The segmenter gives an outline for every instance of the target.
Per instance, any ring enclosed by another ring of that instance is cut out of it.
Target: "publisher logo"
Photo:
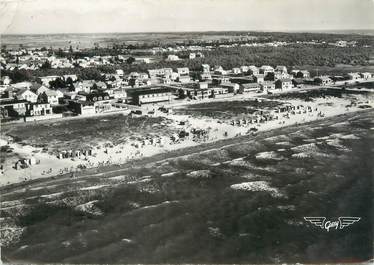
[[[304,220],[309,222],[314,225],[328,232],[330,231],[330,229],[340,230],[353,224],[356,222],[360,221],[361,217],[339,217],[338,220],[327,220],[326,222],[326,217],[304,217]]]

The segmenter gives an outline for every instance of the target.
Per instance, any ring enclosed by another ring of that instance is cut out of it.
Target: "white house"
[[[51,105],[58,105],[59,103],[59,99],[64,97],[63,93],[61,91],[48,89],[45,93],[47,95],[48,101]]]
[[[38,96],[34,93],[28,89],[22,89],[16,94],[16,98],[19,100],[25,100],[32,103],[36,103],[37,101]]]
[[[207,64],[202,64],[202,72],[205,73],[209,73],[210,71],[210,66]]]
[[[49,103],[39,103],[35,104],[31,104],[30,109],[30,115],[33,116],[40,116],[49,115],[53,114],[51,106]]]
[[[286,74],[287,74],[287,70],[286,66],[276,66],[275,72]]]
[[[79,82],[74,85],[74,91],[77,92],[81,92],[90,93],[92,87],[95,83],[95,81],[93,80],[85,80],[80,82]]]
[[[365,73],[361,73],[361,77],[366,80],[370,78],[372,78],[372,74],[368,72],[363,72]]]
[[[178,56],[176,55],[170,54],[169,56],[168,54],[167,60],[170,61],[176,61],[180,60]]]
[[[261,66],[260,71],[260,73],[264,74],[265,76],[269,73],[273,73],[274,72],[274,68],[270,66],[266,65],[262,65],[264,66]]]
[[[267,92],[273,90],[275,90],[275,83],[272,81],[266,81],[261,84],[261,89],[263,92]]]
[[[116,75],[120,76],[121,77],[125,76],[124,75],[124,71],[121,69],[117,69],[116,71]]]
[[[11,78],[10,80],[9,76],[3,76],[1,79],[3,85],[9,85],[11,82]]]
[[[361,77],[359,73],[348,73],[347,76],[348,76],[350,80],[357,80],[361,79]]]
[[[187,83],[191,82],[191,79],[189,75],[182,75],[178,77],[178,81],[181,83]]]
[[[232,71],[233,74],[240,74],[241,73],[241,69],[239,68],[233,68]]]
[[[187,67],[183,67],[181,68],[177,68],[177,72],[179,76],[185,75],[189,75],[189,68]]]
[[[248,72],[249,70],[249,66],[241,66],[240,69],[241,72],[244,73]]]

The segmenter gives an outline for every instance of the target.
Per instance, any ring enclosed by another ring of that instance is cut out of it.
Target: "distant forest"
[[[185,59],[178,61],[165,61],[166,54],[161,55],[161,60],[150,64],[140,63],[134,63],[134,60],[129,60],[122,62],[114,60],[113,65],[104,66],[100,66],[92,68],[56,69],[45,68],[37,70],[25,70],[3,71],[2,75],[9,75],[14,82],[29,80],[36,80],[37,76],[72,74],[76,74],[82,79],[89,79],[102,80],[102,73],[114,73],[116,69],[123,69],[125,73],[136,72],[145,72],[149,69],[168,67],[174,68],[181,67],[189,67],[191,71],[198,71],[203,63],[213,66],[220,65],[225,69],[229,69],[243,65],[255,65],[259,66],[264,65],[284,65],[291,69],[295,66],[301,66],[305,65],[312,66],[321,67],[325,66],[332,67],[336,65],[342,65],[365,66],[370,64],[374,57],[374,37],[370,36],[357,35],[318,34],[306,33],[300,34],[292,33],[260,33],[256,32],[257,38],[251,41],[256,42],[285,41],[285,42],[310,41],[316,40],[320,44],[294,44],[278,47],[243,47],[217,48],[210,51],[203,51],[205,57],[191,60]],[[100,55],[104,55],[108,54],[113,55],[123,54],[123,45],[117,44],[110,48],[105,48],[97,47],[78,52],[65,53],[60,50],[57,54],[59,56],[79,58],[86,56]],[[357,41],[357,47],[335,47],[326,43],[338,41],[338,40]],[[133,52],[142,48],[147,48],[140,45],[136,45],[126,46],[128,52],[127,56],[135,56]],[[200,38],[200,42],[192,41],[186,41],[181,44],[193,44],[208,45]],[[176,54],[181,58],[188,58],[188,52],[181,52]],[[228,44],[231,42],[225,39],[225,42],[220,42],[213,45],[224,44]],[[248,39],[244,42],[248,43]]]

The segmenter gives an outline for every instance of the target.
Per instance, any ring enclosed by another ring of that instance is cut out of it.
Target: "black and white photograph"
[[[0,0],[0,264],[348,264],[372,264],[374,260],[374,186],[374,0],[31,0]]]

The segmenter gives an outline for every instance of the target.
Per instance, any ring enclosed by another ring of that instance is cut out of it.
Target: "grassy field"
[[[167,135],[173,132],[173,128],[165,129],[173,122],[165,118],[144,116],[136,117],[131,117],[120,114],[118,115],[112,115],[101,117],[96,117],[80,119],[74,119],[62,121],[46,122],[31,124],[23,124],[7,126],[2,128],[2,133],[13,137],[15,141],[34,146],[46,148],[50,152],[57,150],[65,150],[96,146],[100,142],[110,142],[114,144],[122,143],[129,139],[154,135]]]
[[[73,179],[41,180],[22,189],[2,191],[2,206],[3,228],[6,224],[25,228],[20,240],[2,248],[3,260],[16,261],[82,263],[288,263],[358,262],[372,258],[372,162],[373,128],[372,109],[358,114],[351,114],[299,126],[280,129],[249,139],[244,137],[230,140],[234,144],[220,147],[219,143],[207,145],[205,152],[170,154],[169,159],[138,163],[123,169],[107,171]],[[340,216],[360,216],[361,221],[347,228],[328,232],[304,222],[303,216],[325,216],[331,220]],[[233,184],[267,182],[268,189],[253,191],[232,189]]]
[[[255,112],[259,110],[268,110],[273,109],[278,106],[282,105],[283,103],[276,101],[262,101],[260,102],[256,100],[241,100],[239,101],[219,101],[203,103],[187,105],[175,109],[174,112],[178,114],[191,115],[194,117],[207,117],[221,119],[230,119],[235,117],[246,116]]]

